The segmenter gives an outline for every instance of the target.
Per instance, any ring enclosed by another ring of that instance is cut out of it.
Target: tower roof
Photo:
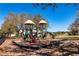
[[[32,20],[28,20],[23,23],[25,24],[35,24]]]
[[[48,23],[44,20],[42,20],[38,23],[42,23],[46,24]]]

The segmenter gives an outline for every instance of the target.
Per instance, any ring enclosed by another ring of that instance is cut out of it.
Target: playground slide
[[[0,36],[0,46],[5,40],[5,38]]]
[[[31,43],[36,43],[36,41],[35,37],[31,34],[29,36],[31,40]]]

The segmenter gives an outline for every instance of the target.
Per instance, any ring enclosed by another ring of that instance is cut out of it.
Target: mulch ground
[[[69,52],[65,52],[61,53],[63,52],[58,50],[59,48],[58,47],[50,48],[42,48],[39,50],[34,50],[30,49],[26,48],[28,49],[22,48],[17,47],[19,46],[13,45],[12,41],[15,40],[19,40],[17,41],[21,40],[22,42],[22,38],[13,39],[9,39],[7,37],[5,41],[0,47],[0,56],[62,56],[63,54],[66,55],[67,54],[68,56]],[[79,43],[79,40],[66,40],[69,41]],[[51,40],[42,40],[43,42],[47,42]],[[75,55],[79,55],[79,54],[72,54]]]

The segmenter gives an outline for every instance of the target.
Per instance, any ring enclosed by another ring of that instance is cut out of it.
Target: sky
[[[44,10],[43,11],[40,7],[36,8],[34,7],[32,3],[15,3],[17,4],[13,3],[0,3],[0,28],[3,23],[4,23],[5,19],[4,18],[11,12],[13,12],[17,14],[21,13],[32,14],[30,15],[34,16],[38,14],[40,14],[42,17],[43,18],[48,22],[48,29],[47,30],[51,32],[62,31],[68,31],[68,29],[69,25],[73,23],[77,17],[77,13],[78,7],[70,5],[68,6],[64,6],[64,4],[58,4],[58,7],[56,8],[52,8],[50,7]]]

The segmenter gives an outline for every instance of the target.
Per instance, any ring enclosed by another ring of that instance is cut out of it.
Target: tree
[[[0,30],[0,36],[3,36],[4,34],[3,30],[1,28]]]
[[[18,23],[17,15],[13,13],[10,13],[5,19],[5,20],[2,26],[2,31],[3,29],[4,33],[6,33],[10,35],[12,35],[10,34],[16,32],[17,28],[17,21]]]
[[[31,15],[22,13],[23,14],[19,14],[18,17],[18,25],[19,29],[24,29],[24,22],[29,19],[30,19],[31,21],[32,17]]]
[[[36,8],[40,7],[38,8],[42,8],[40,9],[45,10],[49,8],[49,6],[52,10],[58,8],[60,3],[36,3],[32,5]],[[61,3],[65,6],[74,6],[78,8],[79,10],[79,3]]]
[[[79,35],[79,18],[78,18],[69,26],[68,30],[69,28],[70,34],[75,35]]]
[[[26,19],[30,19],[33,18],[29,15],[23,13],[21,14],[10,13],[9,15],[5,17],[5,19],[4,23],[3,23],[1,28],[3,31],[3,32],[8,34],[9,35],[13,34],[14,33],[18,33],[21,28],[23,31],[24,27],[23,29],[24,25],[24,21],[28,20]]]
[[[36,25],[36,29],[40,28],[39,27],[39,21],[40,21],[42,17],[40,15],[36,15],[33,19],[33,20]]]

